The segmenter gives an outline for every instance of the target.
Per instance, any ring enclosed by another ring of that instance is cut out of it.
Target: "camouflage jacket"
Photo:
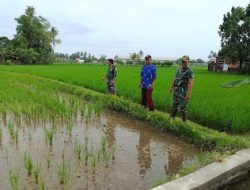
[[[177,93],[179,95],[184,93],[186,94],[188,86],[188,83],[189,79],[194,78],[194,75],[192,70],[188,67],[186,68],[181,68],[177,70],[174,81],[174,88],[175,94]]]

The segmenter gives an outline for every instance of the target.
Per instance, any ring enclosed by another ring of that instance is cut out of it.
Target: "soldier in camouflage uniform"
[[[102,79],[105,80],[106,78],[107,84],[107,85],[109,93],[115,95],[116,91],[115,82],[117,81],[115,81],[117,74],[117,69],[114,65],[114,63],[113,59],[108,59],[108,62],[109,66],[107,70],[107,72],[104,78]]]
[[[194,76],[193,71],[188,67],[189,61],[189,56],[186,56],[186,55],[182,57],[182,67],[179,69],[177,71],[171,86],[170,93],[171,96],[173,91],[174,91],[173,99],[173,103],[171,111],[171,117],[174,118],[175,118],[178,108],[179,106],[182,116],[182,120],[185,121],[186,121],[187,117],[187,104],[190,98],[193,84],[193,80]]]

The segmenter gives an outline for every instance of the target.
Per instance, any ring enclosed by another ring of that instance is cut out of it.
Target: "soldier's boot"
[[[182,119],[183,120],[181,121],[186,122],[187,118],[187,112],[183,111],[181,112],[182,114],[181,113]]]

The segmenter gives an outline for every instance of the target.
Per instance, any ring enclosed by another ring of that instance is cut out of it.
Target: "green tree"
[[[50,23],[44,18],[41,16],[36,16],[35,10],[32,6],[28,6],[25,11],[25,14],[20,16],[21,17],[14,19],[18,22],[16,29],[17,33],[14,38],[18,38],[21,37],[26,39],[27,43],[27,49],[29,50],[22,50],[22,52],[30,53],[32,55],[28,56],[28,57],[32,58],[32,62],[35,63],[45,64],[52,63],[54,60],[52,44],[54,46],[55,44],[60,42],[60,40],[56,38],[58,32],[55,27],[51,27]],[[20,49],[16,52],[21,52]],[[39,56],[34,56],[37,55]]]
[[[13,58],[13,49],[12,45],[11,40],[10,41],[7,37],[3,36],[4,37],[0,37],[0,62],[5,62],[7,60],[12,60]]]
[[[231,11],[224,15],[223,19],[223,23],[220,25],[219,30],[219,34],[221,37],[221,44],[222,48],[219,53],[219,56],[224,56],[228,58],[233,61],[237,60],[237,58],[240,62],[240,70],[242,70],[242,65],[244,60],[250,53],[250,4],[249,4],[246,9],[241,7],[232,7]]]

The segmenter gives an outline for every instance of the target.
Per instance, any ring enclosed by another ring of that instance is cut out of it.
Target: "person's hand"
[[[138,88],[141,88],[141,83],[139,83]]]
[[[154,88],[154,84],[151,84],[150,87],[151,90],[155,89]]]
[[[187,103],[190,99],[190,94],[187,94],[185,100],[186,98]]]

